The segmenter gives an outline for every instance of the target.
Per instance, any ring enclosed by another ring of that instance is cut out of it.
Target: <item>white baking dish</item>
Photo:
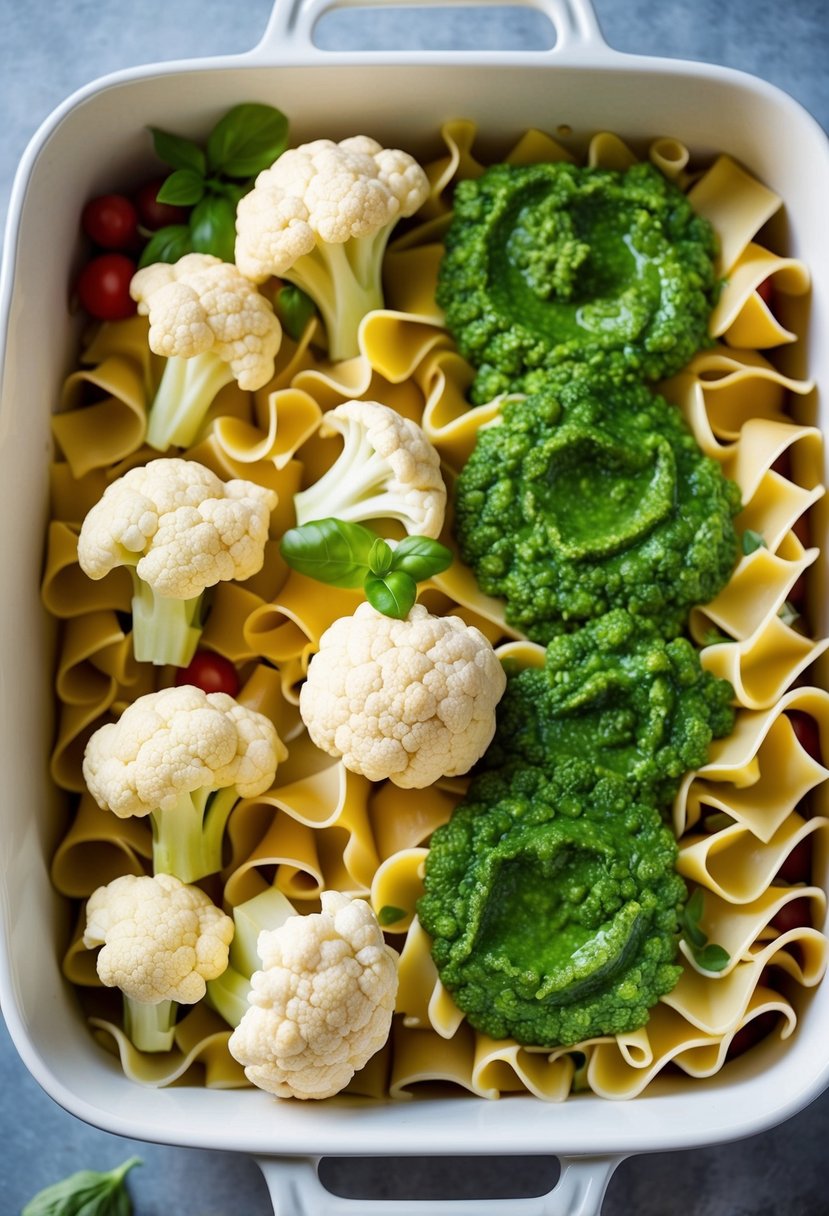
[[[492,1103],[474,1097],[422,1098],[406,1103],[330,1102],[281,1105],[262,1092],[142,1088],[124,1079],[117,1062],[97,1048],[59,971],[60,947],[67,933],[65,905],[51,891],[47,866],[62,822],[47,775],[50,628],[39,605],[38,584],[47,499],[48,411],[74,351],[65,300],[78,213],[85,198],[118,182],[140,181],[147,158],[146,126],[158,124],[198,137],[237,100],[272,101],[291,115],[293,138],[343,137],[361,130],[425,156],[436,150],[435,132],[447,116],[473,117],[497,150],[527,126],[570,127],[575,143],[608,127],[633,141],[664,134],[683,140],[700,156],[727,150],[785,198],[790,253],[807,261],[814,275],[808,372],[829,390],[829,349],[814,338],[826,328],[829,293],[825,200],[829,195],[829,156],[823,131],[791,98],[755,78],[717,67],[621,55],[603,44],[587,0],[534,0],[558,32],[554,50],[529,53],[335,53],[316,50],[311,30],[331,0],[277,0],[264,40],[249,54],[118,72],[79,91],[47,120],[26,152],[13,188],[0,287],[0,335],[5,344],[0,415],[0,512],[5,579],[0,635],[0,755],[4,777],[0,879],[3,917],[0,998],[15,1045],[34,1076],[52,1097],[81,1119],[119,1134],[174,1144],[243,1151],[260,1156],[279,1216],[386,1211],[385,1205],[332,1198],[318,1184],[313,1161],[322,1155],[552,1153],[562,1158],[562,1178],[552,1195],[536,1199],[446,1205],[455,1212],[596,1213],[617,1160],[630,1153],[692,1147],[753,1134],[793,1114],[829,1085],[829,985],[802,1001],[800,1029],[786,1044],[767,1042],[707,1081],[687,1081],[621,1105],[586,1095],[558,1106],[519,1096]],[[430,1211],[432,1204],[397,1203],[395,1213]],[[819,420],[816,395],[805,400],[810,421]]]

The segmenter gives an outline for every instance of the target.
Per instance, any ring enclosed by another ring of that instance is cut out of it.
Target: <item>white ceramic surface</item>
[[[319,1155],[555,1153],[566,1167],[557,1190],[537,1200],[444,1205],[459,1216],[484,1210],[585,1216],[598,1210],[613,1164],[624,1154],[697,1145],[753,1134],[793,1114],[829,1084],[829,984],[803,999],[800,1028],[788,1044],[763,1044],[708,1081],[664,1082],[626,1105],[584,1095],[559,1106],[517,1096],[495,1102],[464,1096],[375,1103],[352,1100],[280,1105],[258,1091],[207,1091],[201,1088],[144,1089],[125,1080],[116,1061],[97,1048],[59,971],[58,957],[69,930],[66,906],[50,889],[47,865],[64,818],[48,779],[51,631],[39,603],[38,584],[46,510],[50,410],[71,359],[75,339],[65,306],[77,215],[85,199],[115,182],[139,182],[149,165],[145,127],[160,124],[197,137],[239,99],[270,101],[291,114],[295,140],[322,135],[338,138],[363,130],[427,157],[438,149],[435,133],[443,119],[458,114],[476,119],[496,152],[530,124],[554,131],[566,123],[574,147],[598,129],[611,128],[634,143],[662,133],[680,139],[701,156],[727,150],[787,199],[788,252],[809,262],[815,281],[806,339],[789,357],[793,372],[807,348],[809,375],[829,387],[829,353],[816,339],[826,329],[829,287],[825,201],[829,194],[827,139],[812,118],[788,96],[752,77],[722,68],[618,54],[603,44],[587,0],[535,0],[559,32],[556,47],[548,52],[321,52],[312,45],[313,22],[331,3],[277,1],[264,41],[249,54],[224,59],[176,62],[115,74],[76,93],[47,120],[26,152],[13,189],[0,284],[0,339],[5,345],[0,407],[0,538],[7,570],[0,630],[0,754],[4,775],[2,803],[0,998],[14,1043],[34,1076],[59,1103],[86,1121],[123,1135],[176,1144],[241,1150],[260,1155],[279,1216],[386,1211],[382,1203],[336,1199],[318,1187],[312,1163]],[[805,418],[818,421],[817,393],[804,402]],[[434,1206],[394,1203],[400,1216]]]

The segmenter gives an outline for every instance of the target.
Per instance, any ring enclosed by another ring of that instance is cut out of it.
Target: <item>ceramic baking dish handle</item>
[[[608,1183],[621,1158],[612,1156],[560,1158],[561,1173],[555,1189],[545,1195],[530,1198],[491,1200],[380,1200],[352,1199],[335,1196],[323,1187],[317,1173],[318,1159],[258,1159],[269,1189],[276,1216],[437,1216],[532,1216],[598,1216]]]
[[[351,8],[393,8],[395,4],[418,8],[483,8],[494,5],[538,10],[548,19],[556,34],[554,45],[549,50],[518,53],[538,55],[557,61],[576,62],[587,55],[593,61],[612,58],[617,54],[604,41],[590,0],[274,0],[272,12],[262,40],[249,56],[266,62],[275,56],[282,62],[287,55],[291,61],[304,63],[335,58],[337,51],[317,49],[313,39],[314,27],[323,15],[336,9]],[[385,62],[393,61],[395,52],[381,51]],[[441,56],[439,51],[422,52],[430,57]],[[452,50],[452,56],[465,53]]]

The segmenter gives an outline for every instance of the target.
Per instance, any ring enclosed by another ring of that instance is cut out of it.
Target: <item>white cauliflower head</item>
[[[342,1091],[353,1075],[382,1047],[388,1038],[398,985],[396,952],[384,942],[382,931],[369,904],[334,891],[322,893],[322,912],[289,918],[280,928],[259,934],[257,948],[264,968],[252,974],[249,1008],[229,1039],[229,1049],[253,1084],[282,1098],[323,1099]]]
[[[157,263],[136,271],[129,289],[140,314],[150,316],[149,345],[157,355],[188,359],[211,351],[227,365],[242,390],[256,391],[274,376],[274,359],[281,345],[282,330],[271,304],[235,266],[209,254],[191,252],[173,264]]]
[[[466,773],[485,751],[495,731],[495,709],[506,687],[506,675],[489,642],[480,631],[456,616],[435,617],[417,603],[404,621],[391,619],[363,602],[352,616],[339,618],[324,632],[300,693],[300,713],[314,744],[330,755],[341,757],[346,768],[376,781],[387,779],[404,788],[424,788],[442,777]]]
[[[425,172],[409,154],[397,149],[386,149],[368,136],[354,136],[337,143],[323,138],[284,152],[272,166],[258,175],[254,188],[240,200],[237,210],[236,264],[246,277],[260,283],[272,275],[284,275],[298,258],[312,251],[317,243],[340,244],[352,239],[369,237],[401,218],[413,214],[426,199],[430,187]]]
[[[271,513],[277,502],[276,492],[239,478],[225,482],[198,462],[177,458],[161,459],[133,468],[110,485],[84,519],[78,543],[78,561],[89,578],[100,579],[119,565],[134,566],[137,576],[162,598],[190,600],[221,580],[245,580],[262,569]]]
[[[105,724],[92,734],[85,749],[83,773],[88,789],[100,806],[123,818],[176,809],[182,798],[201,790],[218,790],[232,787],[244,798],[260,794],[272,784],[276,768],[288,753],[269,718],[242,705],[225,693],[206,693],[194,686],[184,685],[144,695],[127,707],[116,722]]]
[[[154,1005],[166,1000],[191,1005],[205,996],[207,980],[215,979],[225,971],[234,928],[232,919],[222,913],[200,888],[183,884],[179,879],[164,873],[152,877],[125,875],[96,890],[88,900],[83,945],[88,949],[103,946],[95,960],[99,977],[105,986],[118,988],[133,1001]]]
[[[437,538],[443,527],[447,494],[440,467],[440,457],[420,426],[389,407],[374,401],[352,400],[341,404],[323,416],[321,433],[340,433],[344,442],[343,450],[333,466],[314,484],[293,497],[298,525],[329,517],[351,522],[383,518],[400,520],[409,534]]]

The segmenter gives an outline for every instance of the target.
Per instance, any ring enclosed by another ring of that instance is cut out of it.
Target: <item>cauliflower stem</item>
[[[388,459],[375,450],[366,428],[356,426],[345,429],[343,450],[336,461],[319,480],[294,496],[294,504],[299,525],[331,516],[346,522],[357,522],[370,519],[409,517],[410,511],[403,495],[396,497],[389,487],[390,472]]]
[[[360,324],[365,314],[383,307],[382,272],[383,257],[392,229],[391,225],[370,236],[352,238],[342,243],[319,243],[308,253],[299,258],[282,277],[304,291],[315,303],[323,320],[328,337],[329,358],[334,362],[354,357],[359,349],[357,337]]]
[[[146,442],[157,451],[165,452],[172,444],[185,449],[194,442],[212,402],[221,389],[234,379],[231,365],[212,350],[190,357],[172,356],[168,359],[149,413]]]
[[[235,932],[229,955],[229,965],[221,975],[207,983],[207,1002],[234,1030],[247,1012],[251,977],[262,965],[257,949],[257,943],[260,932],[279,928],[297,912],[288,899],[275,887],[270,887],[259,895],[236,906],[233,910]]]
[[[239,797],[238,791],[232,786],[214,791],[204,788],[182,795],[175,806],[151,813],[154,872],[172,874],[188,885],[221,869],[223,836],[228,817]]]
[[[138,1001],[123,993],[124,1032],[138,1051],[155,1053],[171,1051],[173,1047],[177,1009],[177,1002],[170,1000],[164,1000],[154,1004]]]
[[[201,616],[202,595],[182,600],[157,595],[151,586],[137,575],[135,568],[130,568],[133,584],[132,614],[133,628],[133,650],[136,661],[187,668],[193,657],[202,633]]]

